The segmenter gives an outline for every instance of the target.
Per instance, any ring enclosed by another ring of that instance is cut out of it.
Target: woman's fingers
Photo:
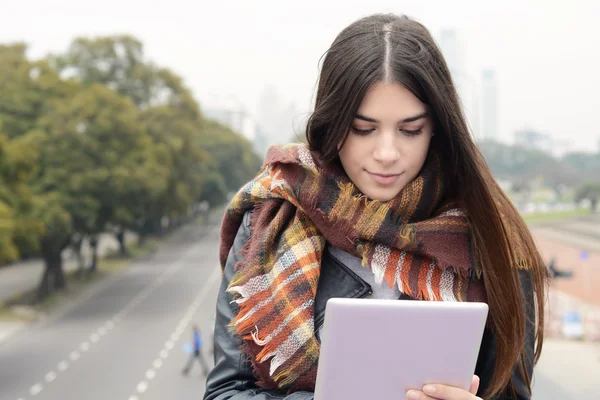
[[[469,392],[473,394],[474,395],[476,395],[480,384],[480,378],[476,375],[474,375],[472,381],[471,386]]]
[[[411,390],[407,392],[407,400],[440,400],[427,395],[421,391],[413,390]]]
[[[410,400],[481,400],[481,398],[474,396],[478,387],[478,381],[477,385],[471,385],[471,391],[469,391],[459,388],[443,385],[428,385],[424,386],[423,391],[412,390],[407,393],[407,399]]]
[[[480,384],[480,380],[478,376],[474,375],[471,383],[470,390],[467,392],[466,390],[450,386],[434,384],[425,385],[423,391],[411,390],[407,392],[407,399],[411,400],[480,400],[482,399],[476,396]]]

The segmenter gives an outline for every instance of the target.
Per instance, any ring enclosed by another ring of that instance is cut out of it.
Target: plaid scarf
[[[361,194],[340,168],[332,165],[321,165],[305,145],[292,144],[281,147],[271,146],[260,174],[237,193],[226,212],[221,229],[220,261],[223,268],[244,214],[253,209],[250,217],[251,237],[241,251],[244,258],[236,267],[236,271],[228,289],[240,308],[230,327],[244,340],[242,351],[249,354],[260,387],[283,391],[314,390],[320,346],[315,336],[314,305],[322,256],[326,243],[362,258],[363,265],[373,271],[376,282],[398,287],[401,292],[418,299],[444,301],[486,301],[478,263],[474,258],[469,223],[465,214],[455,203],[445,200],[445,190],[439,158],[434,154],[429,155],[419,176],[389,202],[371,201]]]

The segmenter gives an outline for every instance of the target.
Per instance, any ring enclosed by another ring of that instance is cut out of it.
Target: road
[[[191,339],[191,324],[197,323],[202,331],[209,335],[220,276],[217,253],[218,243],[218,227],[216,222],[210,229],[191,225],[174,235],[151,259],[138,262],[122,273],[101,283],[86,293],[69,308],[60,311],[52,318],[31,326],[8,339],[0,347],[0,400],[35,399],[46,400],[84,399],[88,400],[123,399],[200,399],[205,388],[199,367],[186,378],[181,375],[181,370],[187,359],[182,346]]]
[[[207,342],[211,341],[212,320],[220,276],[218,264],[218,220],[220,216],[215,216],[214,224],[207,228],[191,224],[172,236],[151,258],[137,261],[128,269],[96,285],[71,304],[48,319],[24,329],[0,345],[0,400],[63,400],[67,399],[116,400],[201,399],[204,389],[204,381],[198,364],[188,377],[181,376],[181,370],[187,359],[182,347],[191,339],[191,324],[198,324]],[[591,398],[600,392],[600,387],[593,375],[600,369],[600,347],[551,340],[535,374],[534,400],[561,398],[565,400]]]

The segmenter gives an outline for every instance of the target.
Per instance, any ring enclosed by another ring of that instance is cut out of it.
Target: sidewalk
[[[17,262],[7,266],[0,267],[0,304],[20,293],[35,288],[40,281],[44,268],[44,263],[42,259],[33,259],[31,260]],[[98,256],[102,257],[119,249],[119,245],[114,235],[108,234],[100,234],[98,245]],[[69,251],[64,251],[63,256],[64,263],[63,266],[65,272],[69,272],[77,268],[77,261],[71,256]],[[129,243],[136,240],[135,234],[128,233],[126,241]]]
[[[548,339],[544,344],[542,355],[534,371],[533,390],[533,400],[559,399],[564,400],[597,399],[600,392],[600,381],[598,371],[600,371],[600,343],[556,340]]]

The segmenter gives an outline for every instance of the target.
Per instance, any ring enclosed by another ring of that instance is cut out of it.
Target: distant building
[[[274,86],[268,84],[261,93],[258,100],[257,117],[257,123],[263,136],[267,139],[268,144],[286,144],[301,131],[301,123],[300,118],[302,114],[294,103],[285,103]]]
[[[466,79],[462,51],[463,47],[460,42],[456,30],[452,29],[445,29],[441,31],[439,41],[441,50],[443,54],[449,69],[458,92],[462,99],[465,95],[465,81]]]
[[[478,81],[472,74],[468,72],[465,66],[465,54],[466,48],[457,31],[453,29],[445,29],[440,32],[438,42],[451,75],[458,95],[464,108],[468,123],[472,130],[472,132],[477,139],[481,138],[480,113],[480,86]]]
[[[216,121],[229,128],[233,131],[244,136],[247,140],[254,141],[255,125],[255,121],[253,117],[242,109],[222,108],[204,108],[202,111],[205,117]]]
[[[482,85],[481,89],[482,93],[481,98],[482,117],[481,136],[484,139],[498,140],[498,133],[497,100],[497,87],[495,70],[491,69],[482,70]]]
[[[254,151],[262,158],[264,158],[267,150],[269,146],[269,141],[268,137],[264,134],[260,125],[256,125],[254,138],[253,145]]]

